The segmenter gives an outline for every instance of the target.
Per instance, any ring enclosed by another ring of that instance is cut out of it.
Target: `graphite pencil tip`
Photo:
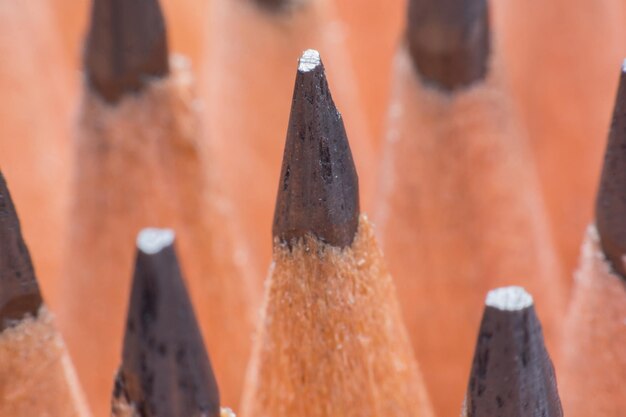
[[[352,243],[358,227],[359,203],[358,178],[341,116],[332,99],[319,53],[314,50],[306,50],[299,61],[277,197],[273,227],[273,236],[288,244],[311,233],[324,242],[337,247],[345,247]]]
[[[109,102],[113,103],[119,100],[124,94],[139,91],[153,78],[166,76],[169,71],[165,22],[158,0],[93,0],[91,19],[84,51],[84,64],[88,86]]]
[[[219,416],[219,394],[212,368],[181,273],[174,247],[174,232],[168,229],[144,229],[138,234],[136,263],[128,309],[127,323],[121,365],[116,378],[113,395],[113,415],[127,415],[118,411],[129,407],[134,408],[143,417],[190,416],[200,415],[210,417]]]
[[[623,257],[626,253],[626,60],[622,66],[620,79],[604,160],[596,203],[596,226],[599,234],[601,247],[613,270],[626,279],[626,268]]]
[[[485,78],[487,73],[490,50],[490,27],[487,0],[409,0],[408,11],[407,34],[408,47],[415,66],[423,81],[448,91],[463,87]]]
[[[511,417],[559,417],[563,416],[552,363],[545,347],[540,323],[536,315],[532,297],[522,287],[504,287],[489,292],[481,323],[467,392],[464,416],[473,417],[503,415]]]
[[[16,324],[27,315],[36,316],[43,302],[29,252],[22,236],[20,224],[13,202],[3,175],[0,172],[0,331]]]

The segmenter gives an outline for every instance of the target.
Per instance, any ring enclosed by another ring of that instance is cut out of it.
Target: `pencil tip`
[[[341,116],[337,110],[331,96],[320,56],[316,50],[307,50],[302,55],[299,62],[283,159],[273,225],[273,235],[282,242],[290,244],[294,240],[302,238],[309,233],[332,246],[345,247],[352,243],[358,226],[359,204],[358,178]]]
[[[408,11],[407,34],[408,48],[416,68],[424,81],[448,91],[463,87],[485,78],[487,72],[490,49],[490,27],[487,0],[409,0]]]
[[[169,71],[165,23],[158,0],[93,0],[91,19],[84,51],[84,64],[88,86],[109,102],[116,102],[126,93],[141,91],[151,78],[165,76]]]
[[[168,229],[144,229],[138,234],[136,263],[128,309],[127,323],[121,365],[116,378],[113,396],[113,415],[117,415],[116,408],[131,406],[146,416],[199,415],[214,417],[219,416],[219,393],[213,372],[181,273],[174,247],[174,232]]]
[[[19,220],[4,177],[0,172],[0,331],[19,323],[26,315],[36,316],[43,302],[28,249],[23,239]]]
[[[626,279],[626,267],[624,263],[626,252],[626,60],[622,66],[619,85],[614,107],[612,121],[609,133],[596,203],[596,226],[599,234],[601,247],[608,261],[612,267],[622,278]]]
[[[492,415],[504,415],[512,417],[520,417],[531,415],[550,417],[562,417],[563,413],[557,389],[553,366],[545,347],[541,327],[535,311],[532,297],[522,287],[504,287],[492,291],[488,294],[480,328],[470,376],[465,405],[467,417],[474,417]]]

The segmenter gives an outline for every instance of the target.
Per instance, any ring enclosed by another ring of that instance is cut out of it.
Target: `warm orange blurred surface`
[[[420,117],[432,110],[423,95],[414,99],[427,110],[402,103],[390,108],[392,74],[397,50],[402,46],[406,3],[402,0],[310,0],[295,10],[279,15],[259,8],[250,0],[162,0],[172,52],[189,56],[198,83],[202,115],[204,148],[214,159],[217,181],[226,194],[242,251],[228,254],[248,264],[255,278],[252,290],[258,295],[270,261],[272,215],[297,59],[303,49],[316,48],[322,53],[334,99],[342,113],[360,176],[362,207],[369,212],[379,204],[378,184],[389,172],[378,172],[383,139],[389,140],[389,115],[408,111],[406,130],[416,124],[414,134],[420,134]],[[523,163],[539,177],[539,193],[548,223],[544,231],[546,251],[558,254],[559,266],[566,294],[571,286],[585,226],[593,219],[592,209],[622,56],[626,52],[625,7],[621,0],[512,0],[492,2],[494,39],[501,53],[503,84],[508,87],[513,117],[519,120],[518,136],[530,148],[532,157]],[[90,5],[88,0],[0,0],[0,166],[11,189],[47,302],[53,311],[58,307],[63,254],[67,240],[70,167],[81,87],[81,48]],[[401,251],[386,254],[390,269],[406,276],[418,273],[406,259],[418,255],[446,261],[450,248],[425,242],[422,247],[403,247]],[[435,209],[431,218],[422,219],[432,240],[446,234],[444,212]],[[431,294],[428,286],[403,294],[400,301],[418,303],[421,298],[449,300],[448,294]],[[413,230],[417,207],[408,207],[400,213],[403,233],[419,235],[423,230]],[[465,297],[479,315],[484,287],[471,285]],[[419,160],[408,157],[402,171],[424,172]],[[489,264],[489,256],[507,257],[511,254],[487,250],[482,260],[470,265]],[[470,230],[466,239],[479,241],[493,231]],[[425,375],[433,397],[442,398],[448,393],[430,383]],[[442,156],[422,155],[425,164],[446,160]],[[411,328],[414,344],[420,344],[420,326]],[[477,208],[485,217],[492,208]],[[462,266],[446,265],[452,273]],[[530,277],[504,277],[523,281]],[[443,161],[437,169],[448,170]],[[516,233],[515,227],[503,232]]]

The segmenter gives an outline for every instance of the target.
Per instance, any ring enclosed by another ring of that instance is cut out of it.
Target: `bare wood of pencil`
[[[465,417],[505,416],[510,417],[563,417],[553,366],[549,355],[545,347],[540,323],[535,312],[533,298],[522,287],[502,287],[489,292],[487,296],[467,391],[466,400],[461,414]]]
[[[561,382],[566,415],[573,417],[609,417],[623,415],[626,404],[623,383],[626,379],[626,354],[624,350],[626,343],[626,270],[624,263],[626,252],[626,87],[626,60],[621,67],[619,84],[596,203],[595,223],[589,226],[583,243],[570,306],[566,321],[562,349],[564,378]]]
[[[264,306],[244,394],[241,415],[249,417],[286,417],[299,415],[312,417],[368,415],[379,416],[431,416],[430,407],[401,317],[391,278],[386,271],[367,217],[359,215],[358,180],[341,117],[331,97],[318,51],[308,50],[300,57],[278,191],[273,229],[274,241],[273,263],[266,287]]]
[[[27,417],[45,415],[71,417],[86,417],[90,415],[70,359],[60,334],[55,327],[53,318],[43,302],[28,250],[22,238],[19,220],[4,178],[0,172],[0,359],[0,416]]]
[[[137,239],[137,254],[131,294],[129,299],[127,320],[121,365],[115,380],[112,402],[112,417],[154,417],[193,416],[220,417],[220,403],[219,392],[212,368],[181,272],[174,247],[174,232],[169,229],[148,229],[141,230]]]

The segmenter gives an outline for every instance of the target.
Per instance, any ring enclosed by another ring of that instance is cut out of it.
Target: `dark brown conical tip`
[[[142,417],[198,416],[219,417],[219,393],[210,362],[179,267],[174,247],[174,232],[166,229],[143,229],[137,239],[138,249],[131,293],[128,308],[127,324],[123,349],[122,362],[116,378],[113,396],[113,416],[125,416],[121,410],[129,406],[137,410]]]
[[[489,292],[479,332],[465,403],[467,417],[503,416],[512,417],[563,417],[553,366],[544,344],[541,326],[536,315],[532,297],[521,287],[504,287]]]
[[[93,0],[91,19],[84,51],[84,63],[87,85],[110,103],[117,102],[124,94],[141,91],[152,78],[165,76],[169,72],[166,30],[163,15],[158,0]]]
[[[299,61],[283,159],[273,225],[273,236],[288,244],[310,233],[324,242],[337,247],[346,247],[352,243],[358,227],[359,203],[358,178],[341,116],[335,107],[327,82],[323,65],[317,51],[306,50]]]
[[[0,331],[19,323],[26,315],[36,316],[43,301],[35,275],[30,255],[22,236],[20,224],[13,202],[3,175],[0,172]]]
[[[444,90],[451,91],[469,85],[486,77],[490,52],[490,27],[487,0],[409,0],[408,8],[407,39],[409,51],[418,72],[425,83],[432,84]]]
[[[626,268],[623,257],[626,253],[626,61],[624,61],[621,74],[604,160],[596,203],[595,217],[597,229],[599,234],[601,247],[605,255],[612,267],[622,278],[626,279]]]

